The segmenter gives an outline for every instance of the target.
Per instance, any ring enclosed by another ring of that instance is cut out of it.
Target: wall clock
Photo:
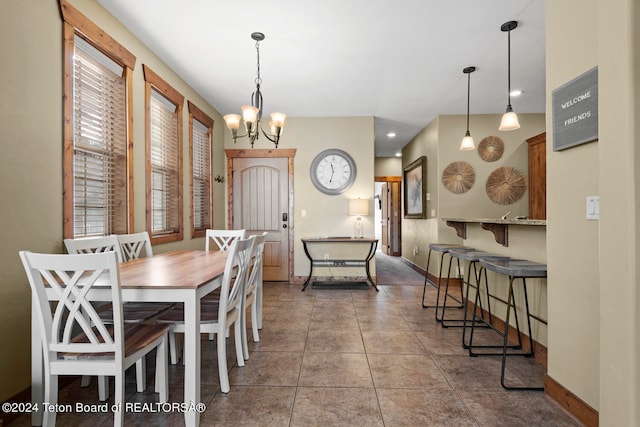
[[[356,166],[352,157],[347,153],[338,149],[328,149],[318,154],[312,162],[310,169],[310,177],[315,187],[322,192],[329,195],[337,195],[342,193],[348,189],[354,183],[356,176]]]

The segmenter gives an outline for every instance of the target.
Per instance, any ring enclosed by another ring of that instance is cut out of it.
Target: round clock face
[[[335,149],[330,149],[322,152],[315,157],[311,165],[310,175],[312,181],[316,188],[326,194],[333,195],[341,194],[349,188],[355,180],[356,174],[356,168],[355,163],[349,154],[341,150]]]

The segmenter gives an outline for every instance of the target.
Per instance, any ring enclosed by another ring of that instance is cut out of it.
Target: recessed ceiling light
[[[389,132],[388,134],[387,132],[387,136],[388,138],[392,138],[396,137],[396,133],[394,132]]]
[[[395,156],[397,157],[401,157],[402,155],[402,153],[400,152],[396,152]]]
[[[510,95],[516,97],[516,96],[520,96],[523,92],[523,91],[517,89],[510,91]]]

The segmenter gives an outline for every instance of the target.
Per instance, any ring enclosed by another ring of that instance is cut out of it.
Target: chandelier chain
[[[261,84],[262,80],[260,76],[260,58],[259,41],[256,41],[255,47],[256,45],[257,61],[257,76],[255,80],[255,82],[258,87],[259,88]]]

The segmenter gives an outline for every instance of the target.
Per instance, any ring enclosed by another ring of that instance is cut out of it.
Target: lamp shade
[[[228,114],[223,117],[228,128],[228,129],[235,130],[239,129],[240,122],[241,118],[241,116],[237,114]]]
[[[507,131],[519,129],[520,125],[516,113],[508,110],[502,117],[502,119],[499,128],[500,131]]]
[[[464,138],[463,138],[459,149],[462,151],[467,151],[476,149],[475,148],[475,146],[474,141],[469,132],[468,130],[467,132]]]
[[[368,215],[369,207],[369,203],[367,199],[349,199],[349,215],[358,216],[364,216]]]

